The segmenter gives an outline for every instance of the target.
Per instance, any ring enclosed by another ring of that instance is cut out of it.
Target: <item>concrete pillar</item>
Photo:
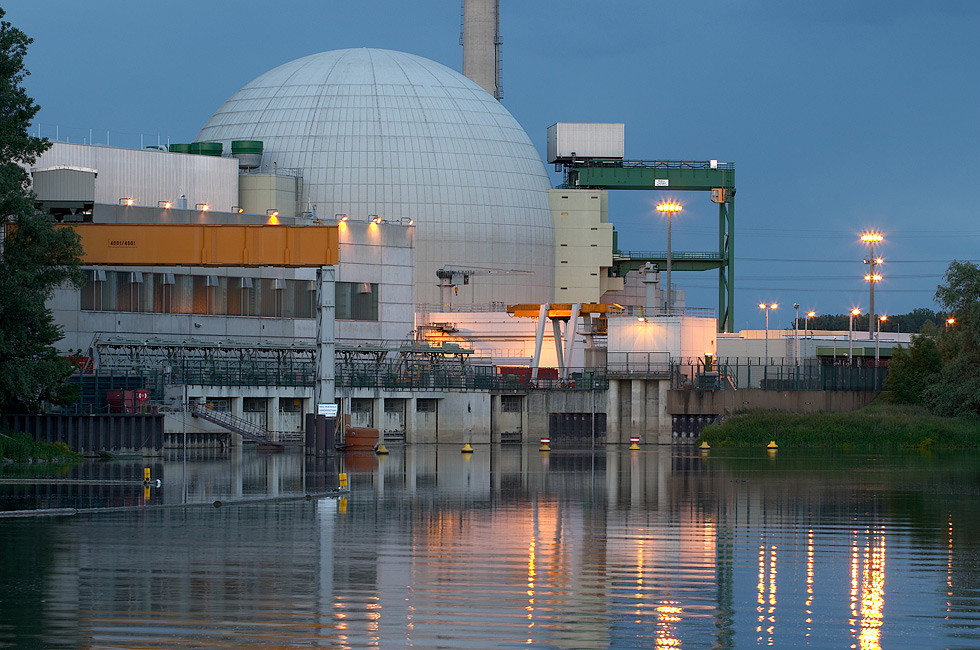
[[[606,397],[606,438],[608,444],[617,444],[621,443],[621,413],[620,396],[621,380],[617,379],[610,379]]]
[[[416,443],[417,429],[416,425],[417,407],[417,398],[411,397],[405,400],[405,437],[406,445],[410,445]]]
[[[635,379],[631,381],[631,403],[630,426],[629,436],[643,436],[645,423],[645,380]]]
[[[377,397],[372,400],[372,426],[378,429],[379,433],[379,444],[384,442],[384,428],[385,424],[384,407],[384,398],[381,397]]]
[[[278,396],[274,396],[269,398],[267,402],[267,428],[270,433],[271,440],[278,440],[278,433],[280,429],[280,420],[279,413],[280,405]]]
[[[659,420],[658,435],[660,444],[672,444],[673,440],[672,431],[673,427],[672,422],[672,414],[669,407],[669,380],[659,380],[657,383]]]
[[[244,420],[244,412],[243,407],[244,397],[233,397],[231,400],[231,412],[233,416]],[[243,440],[242,436],[233,434],[228,436],[229,443],[229,447],[237,447],[241,445]]]

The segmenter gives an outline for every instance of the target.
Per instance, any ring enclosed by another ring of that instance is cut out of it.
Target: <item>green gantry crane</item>
[[[677,191],[709,191],[711,201],[719,205],[718,252],[671,252],[671,265],[674,270],[689,271],[719,270],[717,327],[719,332],[732,332],[734,325],[734,217],[735,175],[734,164],[714,161],[630,161],[618,159],[597,159],[593,158],[565,163],[565,187],[571,189],[640,190]],[[619,251],[614,243],[613,272],[623,277],[629,270],[637,270],[648,262],[656,264],[662,268],[666,266],[666,253],[639,253]]]

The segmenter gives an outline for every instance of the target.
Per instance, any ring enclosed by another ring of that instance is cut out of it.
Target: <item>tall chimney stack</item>
[[[499,0],[463,0],[463,31],[461,41],[463,48],[463,62],[462,71],[465,76],[478,84],[499,101],[503,95],[500,84],[499,33]]]

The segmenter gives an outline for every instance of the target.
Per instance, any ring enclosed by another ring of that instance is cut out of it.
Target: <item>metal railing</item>
[[[510,391],[521,392],[546,389],[579,390],[605,390],[609,386],[604,371],[588,369],[573,371],[566,380],[553,376],[540,376],[534,381],[530,381],[530,372],[518,374],[502,374],[493,366],[405,364],[394,362],[380,364],[368,363],[337,366],[335,375],[336,387],[340,389],[368,388],[389,390],[422,391],[481,390],[506,392]]]
[[[799,363],[790,359],[771,359],[768,365],[763,358],[724,358],[707,364],[703,358],[691,359],[675,359],[671,361],[671,387],[678,389],[711,390],[764,390],[787,391],[812,390],[839,391],[882,391],[887,373],[887,367],[827,364],[815,359],[802,359]]]

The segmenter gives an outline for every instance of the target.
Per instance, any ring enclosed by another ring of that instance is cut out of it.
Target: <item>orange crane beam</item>
[[[592,304],[582,304],[578,314],[585,316],[604,315],[623,311],[623,306],[616,304]],[[539,317],[541,304],[517,304],[507,306],[508,313],[516,317]],[[570,319],[573,305],[569,303],[550,303],[547,317],[554,319]]]
[[[339,227],[334,225],[147,224],[101,224],[79,223],[60,227],[72,227],[80,236],[84,253],[81,259],[84,265],[246,267],[271,266],[296,268],[330,266],[339,263]]]

